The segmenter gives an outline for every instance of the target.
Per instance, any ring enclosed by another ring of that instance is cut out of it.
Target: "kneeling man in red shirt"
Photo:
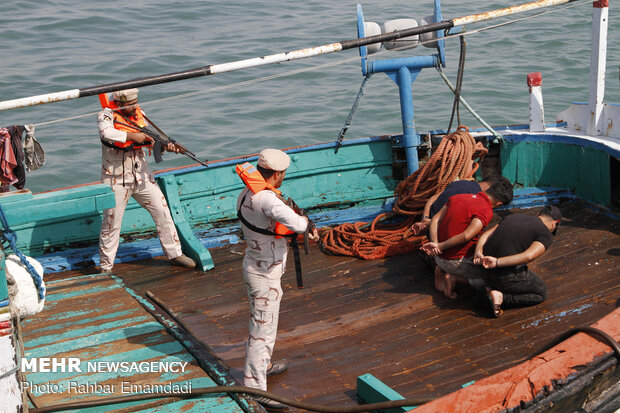
[[[513,187],[508,179],[502,177],[485,191],[474,194],[460,194],[452,196],[439,212],[432,218],[429,229],[429,241],[420,248],[429,255],[434,256],[437,266],[435,270],[435,288],[443,293],[447,298],[456,298],[454,288],[457,281],[468,282],[473,285],[482,284],[482,270],[481,266],[474,265],[472,259],[474,254],[475,246],[482,231],[489,223],[493,216],[493,208],[511,203],[513,196]]]

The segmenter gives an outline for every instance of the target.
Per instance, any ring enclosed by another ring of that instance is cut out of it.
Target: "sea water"
[[[291,1],[162,1],[158,0],[118,1],[22,0],[1,5],[0,46],[0,101],[185,70],[356,38],[356,2],[319,0]],[[140,94],[141,106],[158,126],[202,158],[213,160],[255,153],[266,147],[283,148],[336,140],[363,80],[357,49],[339,53],[142,88]],[[529,98],[526,77],[529,72],[542,72],[546,122],[553,122],[557,114],[572,102],[587,102],[588,96],[592,3],[580,1],[525,20],[505,24],[534,12],[465,27],[469,31],[497,24],[502,26],[466,36],[466,58],[462,96],[491,125],[527,123]],[[99,180],[101,151],[95,116],[100,107],[97,96],[1,112],[0,125],[36,124],[36,136],[46,152],[46,166],[27,175],[27,188],[36,192]],[[346,138],[402,133],[397,86],[383,73],[372,75]],[[448,128],[453,96],[434,68],[424,69],[413,84],[416,131]],[[398,18],[420,19],[433,13],[431,0],[369,0],[362,3],[365,19],[379,23]],[[620,13],[610,1],[606,102],[620,102],[618,75],[620,52]],[[442,5],[444,20],[514,5],[519,1],[445,0]],[[446,41],[447,66],[445,74],[455,83],[460,49],[458,37]],[[420,46],[416,49],[372,55],[372,60],[434,53],[433,49]],[[167,153],[163,163],[150,165],[156,170],[195,163],[184,156]],[[481,126],[462,106],[461,123],[473,128]]]

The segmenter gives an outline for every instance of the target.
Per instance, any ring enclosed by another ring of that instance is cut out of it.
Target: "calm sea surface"
[[[129,2],[112,1],[24,0],[2,3],[0,33],[0,101],[171,72],[356,38],[356,1],[170,1],[140,0]],[[203,158],[212,160],[257,152],[266,147],[287,147],[335,140],[345,120],[362,81],[358,51],[351,50],[331,55],[143,88],[140,95],[142,107],[159,126]],[[491,125],[528,123],[528,93],[525,75],[536,70],[542,72],[546,121],[550,121],[571,102],[587,102],[592,8],[591,2],[556,11],[534,18],[468,36],[463,96]],[[97,97],[92,97],[0,113],[0,125],[37,124],[36,135],[46,152],[47,162],[43,168],[27,175],[27,187],[34,192],[99,180],[100,149],[95,116],[100,107]],[[386,75],[374,74],[347,137],[370,136],[402,132],[397,87]],[[413,84],[416,130],[448,128],[453,97],[434,69],[425,69]],[[422,18],[433,13],[431,0],[372,0],[362,3],[366,20],[380,23],[397,18]],[[606,102],[620,102],[618,71],[620,60],[620,13],[612,2],[610,12]],[[521,1],[452,0],[442,2],[445,19],[516,5]],[[447,74],[454,83],[460,42],[455,38],[447,42]],[[185,157],[166,153],[166,161],[152,168],[159,169],[194,163]],[[421,46],[413,50],[386,54],[375,58],[428,54],[433,50]],[[461,122],[471,127],[480,126],[463,108]],[[467,31],[511,20],[505,19],[467,27]]]

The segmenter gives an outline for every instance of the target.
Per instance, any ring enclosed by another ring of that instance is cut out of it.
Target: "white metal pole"
[[[589,108],[590,116],[587,129],[587,134],[593,136],[599,136],[603,134],[604,125],[602,119],[604,104],[603,104],[605,88],[605,74],[607,43],[608,19],[608,0],[600,0],[593,3],[591,59],[589,93]]]
[[[544,109],[542,93],[542,76],[540,72],[534,72],[527,75],[527,83],[529,88],[530,104],[530,132],[544,132]]]
[[[532,2],[506,8],[481,13],[452,19],[455,27],[473,23],[476,23],[523,12],[534,10],[545,7],[555,6],[565,4],[576,0],[539,0],[541,1]]]

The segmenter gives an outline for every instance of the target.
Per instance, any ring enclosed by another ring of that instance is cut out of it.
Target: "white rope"
[[[234,83],[226,85],[209,88],[145,102],[140,104],[143,107],[174,100],[182,99],[198,95],[211,93],[265,81],[317,70],[320,69],[340,65],[359,60],[359,56],[349,58],[341,59],[335,62],[331,62],[302,68],[249,80]],[[593,0],[584,0],[580,2],[571,3],[570,5],[558,6],[541,11],[532,15],[519,18],[510,21],[488,26],[473,30],[450,35],[437,39],[432,39],[425,41],[419,41],[422,44],[455,38],[464,35],[470,35],[494,29],[518,22],[538,17],[548,13],[551,13],[571,8],[590,4]],[[35,124],[35,127],[43,126],[97,115],[99,111],[78,115]],[[408,48],[405,46],[390,50],[384,50],[376,53],[373,55],[381,55],[397,51]]]

